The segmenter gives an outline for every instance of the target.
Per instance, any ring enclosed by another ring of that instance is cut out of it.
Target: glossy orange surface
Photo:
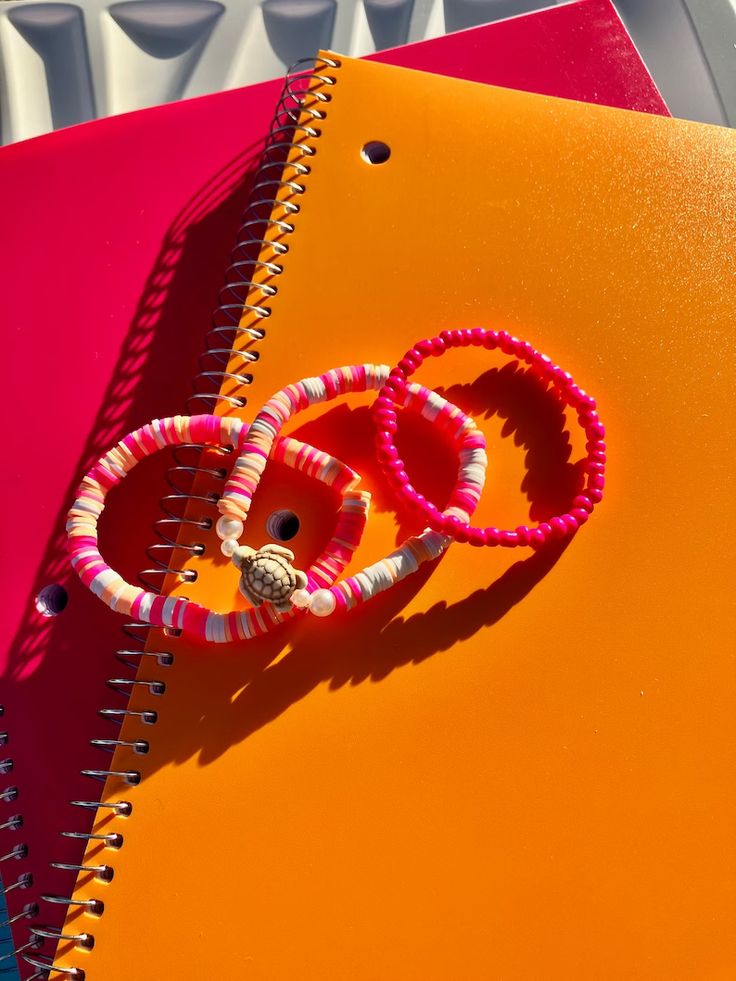
[[[150,755],[115,759],[143,770],[143,783],[122,793],[134,803],[133,817],[100,820],[126,837],[110,884],[81,880],[77,896],[103,899],[104,916],[71,915],[67,926],[94,929],[96,949],[64,955],[96,981],[214,978],[291,979],[525,979],[720,981],[736,974],[733,599],[733,358],[736,134],[728,130],[529,95],[343,59],[273,301],[245,416],[287,382],[353,361],[397,361],[412,342],[447,327],[502,326],[545,350],[597,398],[608,433],[608,485],[603,505],[568,547],[539,553],[453,547],[434,570],[341,619],[303,623],[240,648],[206,647],[165,639],[176,656],[163,698],[137,693],[133,705],[160,709],[157,726],[127,725],[125,738],[151,738]],[[443,388],[478,420],[489,440],[489,480],[478,518],[500,525],[541,518],[567,503],[577,487],[580,443],[554,398],[517,367],[473,349],[425,365],[418,379]],[[409,516],[397,515],[372,463],[366,398],[313,411],[291,428],[357,467],[375,494],[375,508],[353,569],[386,553],[414,527]],[[271,510],[293,507],[303,522],[293,546],[303,564],[329,534],[335,502],[324,490],[275,467],[255,500],[247,541],[261,545]],[[433,431],[407,423],[400,435],[416,485],[439,498],[448,488],[454,462]],[[234,601],[238,579],[211,536],[186,595],[224,610]],[[392,157],[380,167],[363,162],[359,149],[372,138],[389,143]]]

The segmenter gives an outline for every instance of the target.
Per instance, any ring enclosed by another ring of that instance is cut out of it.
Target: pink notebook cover
[[[30,871],[34,886],[7,893],[10,917],[45,892],[69,895],[75,876],[49,868],[49,861],[78,863],[84,843],[60,837],[61,830],[88,831],[88,812],[68,805],[70,800],[96,800],[101,785],[79,774],[80,766],[105,768],[108,758],[89,746],[89,737],[115,738],[116,727],[98,716],[101,706],[125,708],[126,697],[107,688],[106,678],[131,676],[112,656],[126,645],[120,622],[68,575],[63,529],[65,513],[83,469],[122,435],[151,418],[183,411],[248,193],[248,178],[269,125],[282,83],[277,81],[94,122],[7,147],[0,152],[1,271],[0,316],[5,338],[6,467],[2,486],[6,557],[1,569],[4,615],[0,623],[0,699],[5,707],[6,755],[14,764],[1,785],[18,787],[18,799],[2,803],[0,825],[15,813],[24,816],[21,829],[0,831],[0,856],[25,843],[28,857],[4,862],[0,868],[6,889]],[[609,0],[582,1],[375,55],[377,60],[455,77],[667,115],[667,110]],[[119,505],[112,500],[102,530],[105,554],[130,578],[151,561],[144,555],[166,486],[162,467],[142,467],[128,480]],[[45,618],[35,611],[35,595],[50,582],[68,588],[69,604],[57,617]],[[65,910],[40,900],[39,922],[58,926]],[[27,919],[12,924],[17,948],[28,942]]]

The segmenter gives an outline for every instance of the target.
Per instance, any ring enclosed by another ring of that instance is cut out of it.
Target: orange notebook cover
[[[155,726],[128,719],[121,738],[151,742],[145,757],[117,751],[113,767],[141,771],[139,787],[108,781],[104,799],[131,801],[130,817],[101,810],[96,827],[124,836],[121,850],[90,849],[86,864],[110,863],[112,882],[81,876],[66,932],[95,934],[93,948],[61,947],[56,966],[85,972],[88,981],[157,981],[162,977],[284,979],[726,979],[736,971],[733,612],[733,358],[736,134],[728,130],[488,87],[335,56],[341,62],[310,90],[331,95],[317,135],[297,132],[295,155],[314,148],[297,213],[270,227],[260,259],[281,263],[266,320],[247,310],[234,347],[259,354],[247,388],[228,378],[221,394],[246,400],[244,419],[283,385],[345,363],[396,362],[410,345],[445,328],[492,326],[526,338],[568,370],[598,401],[609,444],[606,498],[571,542],[534,552],[453,545],[438,563],[355,611],[324,621],[306,617],[247,644],[212,646],[168,638],[175,655],[162,697],[139,685],[130,708],[158,713]],[[578,486],[582,441],[556,399],[508,357],[467,349],[424,364],[418,377],[472,413],[488,439],[490,474],[476,520],[501,527],[543,518],[568,505]],[[384,556],[418,526],[387,491],[374,460],[368,395],[310,409],[287,429],[354,466],[375,496],[368,529],[348,572]],[[272,463],[248,518],[245,541],[262,545],[273,512],[291,509],[301,522],[290,544],[304,567],[330,536],[337,503],[327,490]],[[455,461],[430,428],[402,420],[399,437],[416,486],[438,500],[449,488]],[[209,533],[191,567],[199,577],[176,590],[219,611],[237,603],[237,577]],[[372,139],[391,147],[388,161],[370,165],[360,151]],[[261,263],[253,276],[262,284],[274,269]],[[223,485],[200,478],[201,495]],[[252,306],[264,306],[262,289],[252,289]]]

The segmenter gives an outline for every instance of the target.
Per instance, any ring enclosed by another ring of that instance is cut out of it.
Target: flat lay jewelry
[[[228,550],[235,546],[226,544],[234,534],[242,535],[252,499],[272,451],[272,447],[283,426],[298,412],[313,404],[332,400],[343,394],[382,388],[388,376],[388,367],[380,365],[357,365],[335,369],[318,377],[305,379],[276,393],[258,413],[248,431],[218,505],[222,515],[215,529]],[[478,503],[484,485],[487,463],[484,437],[470,417],[438,394],[422,386],[406,385],[402,400],[403,409],[417,411],[441,430],[448,432],[456,446],[459,460],[457,479],[444,514],[466,524]],[[322,617],[338,609],[349,609],[390,587],[418,569],[420,565],[437,557],[449,543],[448,537],[430,529],[408,539],[397,551],[339,583],[314,590],[309,586],[293,591],[291,603]]]
[[[72,564],[83,583],[113,610],[211,642],[230,642],[257,637],[303,610],[320,617],[353,608],[396,584],[436,558],[453,542],[488,545],[541,547],[547,540],[571,535],[584,523],[603,496],[605,461],[604,431],[593,399],[575,385],[572,377],[527,343],[502,332],[476,329],[442,332],[438,337],[418,342],[394,368],[370,364],[346,366],[289,385],[277,392],[258,412],[250,426],[238,419],[207,415],[158,419],[129,434],[93,466],[84,478],[68,515],[67,530]],[[530,365],[544,383],[552,383],[562,402],[573,409],[586,434],[585,485],[569,511],[533,526],[504,530],[469,525],[485,485],[487,462],[485,438],[469,416],[438,393],[408,380],[426,358],[440,356],[451,348],[470,345],[502,351]],[[250,604],[248,609],[219,613],[182,597],[165,597],[128,583],[104,561],[98,547],[98,523],[108,493],[144,458],[164,447],[190,442],[234,447],[236,459],[217,505],[221,515],[215,526],[223,551],[240,573],[239,590]],[[373,408],[377,457],[391,487],[405,504],[423,517],[429,527],[404,541],[395,551],[350,576],[339,580],[360,542],[368,519],[370,493],[359,490],[360,476],[334,456],[280,433],[285,425],[303,409],[348,393],[378,391]],[[254,494],[269,461],[280,462],[333,488],[341,496],[333,536],[317,559],[305,570],[294,568],[295,554],[282,544],[266,543],[258,547],[241,542]],[[451,438],[458,460],[456,479],[446,506],[441,510],[413,488],[394,442],[399,411],[414,411]]]

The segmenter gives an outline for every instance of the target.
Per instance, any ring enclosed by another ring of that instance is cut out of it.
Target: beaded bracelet
[[[235,540],[242,534],[252,500],[278,434],[290,418],[309,406],[334,399],[346,393],[382,389],[388,380],[388,366],[367,364],[337,368],[315,378],[307,378],[276,393],[257,414],[249,430],[218,505],[222,516],[215,527],[223,542],[223,549],[232,554],[238,546]],[[409,538],[394,552],[338,584],[313,590],[308,587],[295,589],[290,596],[292,604],[320,616],[328,616],[337,609],[350,609],[389,588],[417,570],[422,563],[436,559],[453,539],[428,528],[420,534]],[[484,437],[470,417],[435,392],[422,386],[405,385],[401,402],[403,408],[416,411],[439,428],[448,432],[457,448],[459,460],[457,480],[442,515],[466,525],[478,503],[484,485],[487,463]]]
[[[377,428],[376,442],[378,458],[385,476],[402,501],[426,520],[430,528],[457,541],[477,546],[488,545],[541,547],[547,540],[571,535],[587,520],[594,507],[602,498],[606,457],[604,440],[605,430],[598,417],[595,400],[576,385],[571,376],[528,343],[501,331],[476,328],[441,332],[439,336],[421,341],[411,348],[391,371],[374,404],[373,413]],[[574,409],[587,438],[586,447],[587,454],[583,466],[587,480],[581,494],[574,498],[570,511],[548,519],[532,527],[522,525],[512,530],[501,530],[495,527],[475,527],[446,511],[442,512],[412,486],[394,441],[397,424],[396,408],[405,402],[409,379],[426,358],[442,356],[449,348],[475,346],[491,350],[496,348],[530,365],[546,384],[551,382],[565,404]]]
[[[129,434],[95,464],[84,478],[69,513],[66,526],[72,565],[84,584],[114,610],[152,625],[172,628],[214,642],[246,640],[264,633],[295,614],[293,608],[264,603],[247,610],[217,613],[184,598],[162,596],[128,583],[105,562],[98,548],[98,520],[104,509],[107,495],[142,459],[165,447],[193,442],[206,444],[239,446],[247,427],[241,420],[210,415],[158,419]],[[292,438],[281,438],[275,442],[273,458],[309,475],[338,490],[342,497],[334,534],[325,549],[305,573],[307,588],[315,590],[331,584],[345,567],[360,539],[367,519],[370,494],[355,490],[360,478],[353,470],[331,456]],[[274,561],[280,566],[279,556],[258,550],[256,564],[267,578],[269,572],[262,567]],[[238,565],[243,557],[233,556]]]
[[[345,393],[380,389],[388,379],[388,366],[363,365],[337,369],[280,390],[263,408],[250,428],[240,420],[207,415],[156,420],[127,436],[97,462],[83,479],[66,524],[73,567],[84,584],[114,610],[151,624],[171,628],[218,643],[258,637],[302,608],[324,617],[338,608],[348,609],[391,586],[439,555],[453,539],[429,529],[408,539],[397,551],[337,585],[332,585],[350,560],[366,525],[370,494],[356,490],[360,475],[332,456],[294,439],[277,435],[285,422],[300,409]],[[249,610],[217,613],[182,597],[164,597],[128,583],[104,561],[98,547],[98,522],[108,494],[140,460],[165,447],[192,442],[235,447],[239,455],[218,505],[221,515],[216,527],[223,551],[241,571],[240,591],[254,604]],[[324,551],[305,573],[292,568],[293,552],[273,543],[256,550],[238,543],[250,505],[268,459],[286,464],[336,489],[342,496],[334,534]],[[459,453],[458,479],[445,513],[468,523],[482,492],[487,464],[484,438],[470,418],[430,389],[408,384],[402,404],[450,432]]]
[[[604,430],[593,399],[574,384],[572,377],[528,344],[503,332],[478,329],[447,331],[412,348],[394,369],[370,364],[338,368],[279,390],[262,408],[249,428],[242,421],[207,415],[156,420],[130,434],[98,461],[82,482],[66,523],[73,566],[84,583],[113,609],[152,624],[172,628],[215,642],[251,639],[304,609],[323,617],[338,609],[349,609],[387,589],[442,553],[452,541],[491,545],[540,547],[548,539],[573,534],[603,496],[605,462]],[[574,408],[587,437],[586,484],[568,512],[532,527],[520,526],[513,530],[471,527],[469,523],[484,487],[487,462],[484,437],[470,417],[437,393],[407,380],[428,356],[439,356],[451,347],[472,345],[498,349],[525,362],[556,388],[564,403]],[[97,547],[97,524],[108,494],[140,460],[166,446],[192,442],[234,446],[238,456],[218,505],[221,515],[216,526],[222,550],[241,571],[240,590],[250,600],[252,609],[219,614],[181,597],[164,597],[131,585],[105,563]],[[331,455],[279,434],[287,421],[304,408],[348,393],[378,390],[373,412],[379,429],[376,438],[379,463],[401,499],[428,520],[429,528],[405,541],[396,551],[343,581],[336,582],[360,542],[367,519],[370,494],[358,491],[359,475]],[[293,553],[282,545],[269,544],[257,550],[239,543],[256,489],[269,459],[282,462],[336,489],[342,495],[335,531],[326,548],[305,573],[292,567]],[[452,437],[459,457],[457,479],[446,508],[442,511],[413,488],[394,443],[398,406],[418,412]]]

